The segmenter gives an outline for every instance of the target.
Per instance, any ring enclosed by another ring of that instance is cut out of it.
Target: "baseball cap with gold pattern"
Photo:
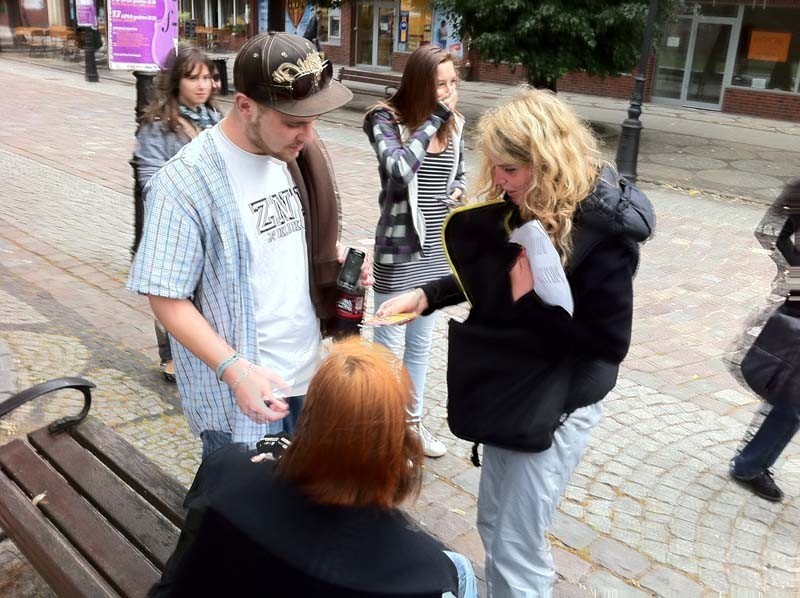
[[[317,116],[341,107],[352,99],[352,93],[344,86],[333,79],[333,65],[320,54],[309,40],[293,34],[271,32],[257,35],[246,42],[237,55],[234,65],[234,85],[237,91],[246,95],[258,103],[266,105],[284,114],[300,117]]]

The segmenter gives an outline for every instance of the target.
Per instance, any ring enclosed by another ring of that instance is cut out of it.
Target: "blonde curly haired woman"
[[[511,407],[556,400],[551,424],[540,447],[522,449],[507,441],[501,447],[485,440],[479,492],[478,527],[485,548],[487,584],[490,598],[550,596],[555,575],[547,534],[558,502],[602,413],[600,402],[616,383],[618,366],[628,351],[631,335],[633,298],[632,281],[638,264],[639,244],[651,235],[654,225],[653,209],[641,193],[619,177],[612,167],[603,163],[591,131],[568,106],[550,92],[524,88],[514,98],[484,116],[477,127],[481,159],[478,196],[496,217],[494,222],[448,238],[449,222],[445,226],[445,236],[456,274],[430,283],[382,304],[379,316],[410,311],[422,314],[469,299],[471,306],[466,322],[450,324],[448,372],[448,418],[455,434],[453,412],[457,404],[473,406],[472,420],[487,422],[486,428],[508,424]],[[532,221],[538,221],[563,266],[562,276],[572,292],[573,311],[541,299],[544,276],[537,285],[525,252],[508,238],[513,231]],[[500,393],[507,402],[491,401]]]

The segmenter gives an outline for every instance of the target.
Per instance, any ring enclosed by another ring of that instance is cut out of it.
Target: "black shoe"
[[[171,359],[166,361],[162,362],[161,366],[163,375],[165,379],[169,382],[176,383],[174,361]]]
[[[743,479],[737,476],[731,468],[731,477],[745,487],[749,488],[753,493],[760,497],[772,502],[781,502],[784,497],[784,493],[777,485],[774,481],[771,470],[765,470],[752,479]]]

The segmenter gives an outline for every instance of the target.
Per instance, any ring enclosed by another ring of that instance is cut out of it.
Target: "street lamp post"
[[[153,100],[155,96],[155,87],[154,85],[155,73],[151,72],[138,71],[134,71],[133,74],[136,80],[136,94],[135,117],[138,126],[141,122],[142,117],[147,107]]]
[[[658,7],[658,0],[650,0],[645,28],[642,43],[638,68],[628,110],[628,116],[621,125],[621,133],[616,156],[616,161],[618,172],[631,182],[635,182],[637,178],[637,165],[640,137],[642,125],[638,117],[641,115],[647,64],[649,56]]]
[[[95,51],[94,29],[92,27],[86,26],[83,33],[84,37],[85,72],[85,80],[88,82],[98,82],[99,78],[96,64]]]

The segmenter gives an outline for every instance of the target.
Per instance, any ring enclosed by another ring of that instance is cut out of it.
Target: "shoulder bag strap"
[[[182,116],[178,116],[178,120],[183,130],[187,135],[190,139],[194,139],[198,134],[198,128],[192,124],[189,120]]]

